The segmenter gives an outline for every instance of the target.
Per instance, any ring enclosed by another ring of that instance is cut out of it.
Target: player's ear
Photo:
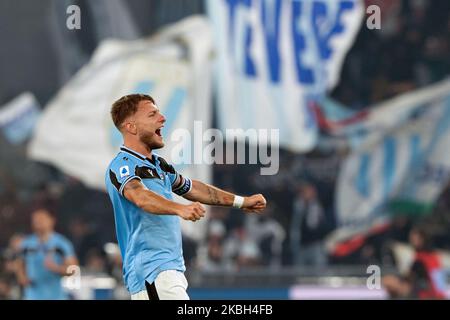
[[[124,130],[129,133],[134,135],[137,134],[137,129],[136,125],[134,121],[126,121],[123,126],[123,130]]]

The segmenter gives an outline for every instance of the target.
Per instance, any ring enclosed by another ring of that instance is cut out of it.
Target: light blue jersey
[[[126,184],[133,179],[138,179],[150,190],[172,201],[172,192],[182,195],[190,191],[192,183],[190,179],[182,177],[162,158],[153,153],[154,158],[150,159],[128,148],[122,146],[120,151],[110,164],[107,170],[105,180],[107,191],[112,202],[115,217],[116,233],[123,260],[123,274],[125,284],[129,292],[133,294],[146,289],[145,282],[152,283],[160,272],[166,270],[186,271],[183,257],[180,218],[175,215],[156,215],[142,210],[124,197],[123,190]]]
[[[31,235],[24,239],[21,245],[21,251],[25,264],[26,274],[31,283],[24,290],[24,299],[31,300],[56,300],[67,299],[67,295],[64,290],[61,283],[61,275],[55,273],[47,269],[45,265],[45,261],[46,257],[50,256],[56,264],[63,264],[64,260],[71,257],[75,257],[73,246],[68,239],[57,233],[52,233],[46,242],[40,242],[39,238],[35,235]]]

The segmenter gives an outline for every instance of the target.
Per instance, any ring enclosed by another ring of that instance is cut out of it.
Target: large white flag
[[[362,0],[324,0],[318,1],[304,0],[215,0],[207,2],[209,15],[213,25],[217,51],[217,65],[216,84],[218,89],[219,125],[221,129],[279,129],[281,145],[294,151],[307,151],[315,147],[317,132],[316,122],[311,109],[311,102],[337,84],[343,60],[359,29],[364,13]]]
[[[365,229],[377,221],[382,221],[389,218],[387,204],[400,201],[408,204],[407,210],[411,210],[415,204],[416,209],[431,208],[449,180],[450,174],[450,159],[448,151],[450,147],[450,81],[446,80],[430,87],[400,96],[373,108],[366,120],[358,125],[359,129],[366,127],[367,136],[361,139],[343,163],[338,178],[336,193],[336,210],[338,225],[354,231]]]
[[[29,147],[30,158],[51,163],[64,172],[79,179],[88,186],[105,190],[104,179],[107,166],[117,153],[122,142],[121,135],[113,125],[110,114],[111,104],[124,94],[137,93],[149,94],[156,99],[157,104],[167,119],[163,132],[167,146],[157,152],[171,162],[172,147],[179,146],[179,142],[170,138],[175,129],[183,129],[193,133],[194,121],[202,121],[204,129],[210,127],[211,117],[210,89],[211,77],[210,59],[212,50],[210,29],[207,19],[198,16],[188,18],[170,27],[151,38],[134,41],[110,40],[101,43],[89,63],[78,72],[45,108]],[[187,176],[209,182],[210,178],[210,168],[205,164],[190,165],[186,162],[174,167]]]

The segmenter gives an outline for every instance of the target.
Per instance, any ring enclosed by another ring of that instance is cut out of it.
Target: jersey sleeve
[[[141,181],[141,179],[136,173],[136,164],[127,157],[119,157],[114,160],[111,164],[108,170],[109,182],[116,188],[119,193],[123,196],[123,191],[126,184],[133,179],[137,179]]]
[[[69,240],[65,238],[61,238],[59,245],[63,253],[64,258],[73,257],[75,257],[75,252],[72,244]]]
[[[171,182],[172,190],[175,194],[182,196],[187,193],[192,189],[192,180],[188,178],[183,176],[176,171],[174,167],[166,162],[164,158],[160,157],[158,158],[159,160],[161,169],[167,173]]]

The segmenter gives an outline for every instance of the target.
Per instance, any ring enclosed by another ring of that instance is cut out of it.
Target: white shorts
[[[159,273],[155,280],[152,284],[145,282],[146,290],[143,290],[135,294],[131,295],[131,300],[189,300],[189,297],[186,291],[188,286],[187,280],[182,272],[175,270],[167,270]]]

